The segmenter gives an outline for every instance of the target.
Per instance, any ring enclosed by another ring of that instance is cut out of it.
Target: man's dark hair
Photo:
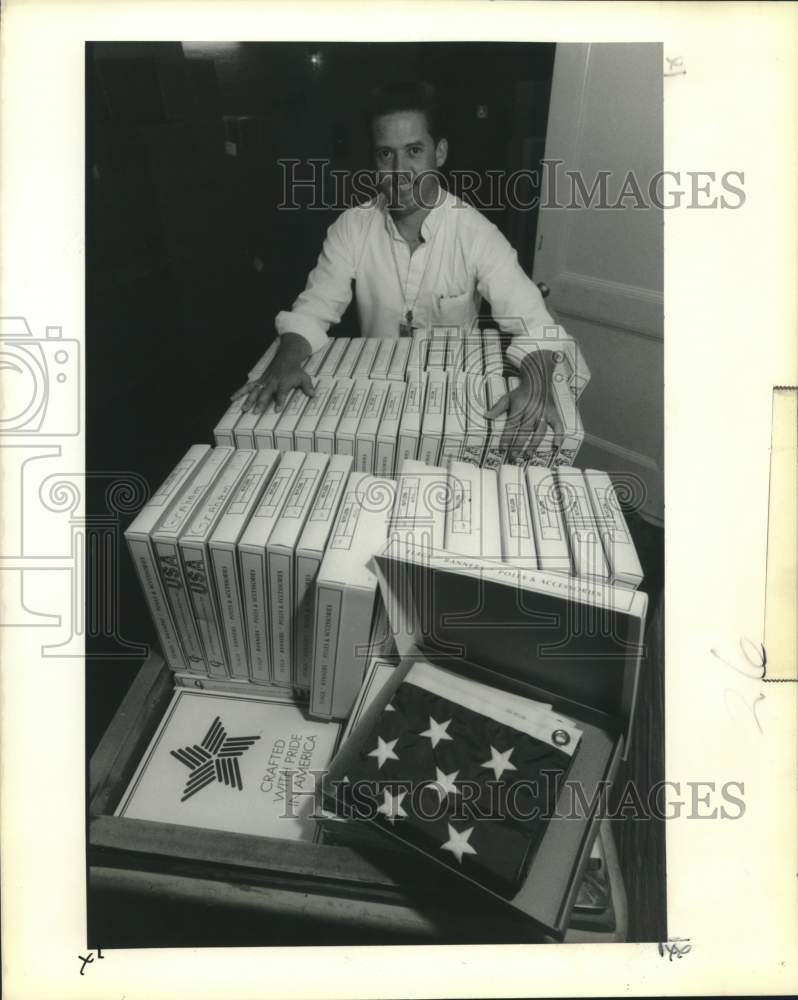
[[[392,113],[412,111],[423,113],[426,118],[428,130],[436,144],[444,135],[442,107],[435,87],[423,80],[413,82],[397,82],[377,88],[372,93],[366,117],[369,136],[371,136],[374,120],[378,117]]]

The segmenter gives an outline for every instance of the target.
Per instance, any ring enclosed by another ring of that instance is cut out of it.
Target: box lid
[[[519,569],[494,560],[466,557],[410,546],[390,537],[373,561],[399,655],[407,657],[420,653],[446,666],[465,660],[498,675],[528,683],[566,699],[616,719],[628,748],[638,683],[647,600],[646,594],[591,581]]]
[[[239,483],[214,531],[210,541],[210,545],[234,545],[243,532],[251,513],[279,463],[280,453],[274,449],[255,450],[252,463]]]
[[[125,532],[126,536],[130,536],[149,533],[163,516],[168,507],[174,502],[192,475],[194,475],[211,450],[209,444],[192,445],[186,453],[143,507]]]
[[[297,553],[312,553],[321,557],[324,552],[328,537],[333,527],[353,464],[352,456],[332,455],[330,459],[325,476],[322,482],[297,546]]]
[[[319,581],[369,590],[377,586],[371,561],[373,555],[384,543],[394,501],[395,485],[393,480],[365,473],[353,472],[350,476],[332,534],[319,571]]]

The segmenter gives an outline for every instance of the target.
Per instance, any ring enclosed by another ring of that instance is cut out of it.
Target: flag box
[[[189,670],[208,675],[209,669],[205,653],[194,618],[189,589],[180,554],[179,543],[180,536],[190,522],[201,501],[226,463],[234,453],[234,449],[227,447],[216,447],[209,453],[194,477],[187,482],[176,501],[159,521],[152,533],[152,544],[157,560],[160,576],[171,610],[182,648],[189,662]]]
[[[406,337],[396,339],[395,347],[390,366],[387,374],[387,378],[392,381],[397,381],[404,382],[405,378],[412,346],[413,342],[412,338]]]
[[[163,742],[169,731],[159,729],[169,713],[177,686],[196,705],[219,685],[231,686],[221,713],[189,732],[187,744],[201,743],[216,716],[233,739],[260,736],[239,758],[243,789],[215,782],[175,808],[201,804],[204,795],[222,794],[220,813],[232,807],[235,816],[271,771],[268,759],[281,724],[236,729],[226,713],[236,700],[236,682],[174,674],[155,651],[142,664],[92,756],[88,776],[87,862],[90,902],[123,897],[129,902],[144,896],[151,906],[185,905],[198,913],[211,907],[216,917],[195,941],[192,928],[181,928],[181,938],[166,938],[162,921],[140,926],[133,941],[126,921],[123,927],[109,915],[119,910],[109,906],[104,916],[102,938],[118,947],[161,947],[174,941],[177,946],[264,944],[259,927],[279,928],[299,920],[310,945],[325,940],[328,933],[339,943],[418,944],[540,943],[545,939],[527,919],[482,893],[475,901],[472,887],[451,878],[444,883],[445,870],[393,852],[390,867],[378,857],[349,846],[328,846],[318,838],[295,836],[303,827],[291,825],[252,834],[185,825],[188,816],[169,814],[182,793],[190,771],[170,751],[183,749],[183,741]],[[161,774],[164,794],[170,793],[169,809],[146,820],[118,814],[134,775],[145,757],[153,765],[148,749],[158,731],[167,754],[169,771]],[[292,706],[292,735],[310,734],[309,723],[321,727],[318,734],[340,730],[340,723],[309,719],[305,711]],[[615,896],[616,922],[594,940],[624,940],[623,885]],[[263,703],[285,703],[288,691],[248,687],[245,697],[264,691]],[[312,768],[324,768],[322,753],[313,753]],[[584,940],[585,931],[578,930],[568,939]],[[257,761],[254,782],[246,769]],[[244,936],[249,926],[259,938]]]
[[[336,432],[345,408],[354,385],[354,381],[350,378],[336,378],[334,386],[330,393],[327,403],[321,417],[316,425],[314,436],[315,442],[315,450],[331,455],[336,451]]]
[[[440,450],[443,433],[447,392],[447,376],[445,372],[434,369],[427,371],[426,389],[420,441],[417,456],[421,460],[430,465],[437,464]]]
[[[381,346],[381,340],[377,338],[365,338],[357,360],[352,372],[352,377],[356,379],[367,378],[369,377]]]
[[[583,473],[580,469],[561,467],[556,471],[556,478],[562,500],[563,515],[568,535],[574,571],[577,577],[587,577],[609,582],[611,578],[610,567],[606,557]]]
[[[229,662],[223,636],[224,630],[212,570],[209,540],[226,504],[230,499],[255,456],[255,450],[235,450],[196,510],[192,519],[179,538],[179,548],[195,622],[205,654],[210,677],[229,677]]]
[[[448,464],[448,493],[445,529],[445,547],[447,551],[467,556],[477,556],[500,560],[502,556],[498,494],[498,478],[496,470],[480,468],[465,462],[455,460]]]
[[[497,330],[493,329],[483,330],[484,369],[486,376],[497,376],[502,377],[504,373],[504,360],[500,336]]]
[[[319,376],[326,375],[332,376],[336,374],[339,365],[345,353],[350,345],[350,341],[345,338],[332,338],[325,357],[316,374]]]
[[[487,468],[496,468],[503,463],[506,452],[501,443],[505,429],[507,416],[506,412],[487,421],[488,425],[484,463]],[[486,379],[486,399],[488,409],[492,409],[507,393],[508,389],[504,378],[498,374],[487,374]]]
[[[295,608],[294,625],[293,682],[295,687],[301,690],[309,690],[312,676],[315,635],[316,580],[332,529],[336,521],[341,502],[353,464],[351,456],[332,456],[312,509],[296,547],[295,587],[294,604]]]
[[[307,404],[311,397],[307,396],[302,388],[297,388],[289,397],[281,410],[279,419],[274,429],[275,448],[284,451],[295,450],[294,432],[305,410]]]
[[[463,451],[467,429],[467,413],[466,404],[467,384],[465,376],[461,371],[455,369],[449,371],[443,436],[439,458],[440,464],[446,465],[449,460],[460,460]]]
[[[189,664],[182,648],[161,576],[151,537],[152,531],[181,494],[211,450],[209,445],[193,445],[187,452],[141,510],[125,532],[125,538],[166,662],[173,671],[188,670]]]
[[[273,679],[271,656],[270,610],[268,602],[267,544],[305,459],[305,454],[298,452],[282,453],[280,462],[247,524],[238,546],[242,587],[244,598],[249,656],[250,679],[255,683],[271,683]]]
[[[448,338],[445,329],[434,328],[431,335],[428,340],[426,364],[426,369],[428,372],[437,371],[445,371],[448,352]]]
[[[335,756],[319,797],[323,805],[340,815],[347,775],[358,775],[366,742],[415,664],[426,663],[455,677],[486,685],[519,706],[517,699],[537,701],[582,734],[529,864],[510,893],[476,884],[473,869],[425,852],[430,879],[438,861],[458,878],[469,880],[486,900],[492,896],[558,940],[563,939],[595,836],[607,792],[627,747],[634,716],[647,599],[644,594],[526,571],[485,560],[424,551],[410,553],[391,538],[373,560],[400,660]],[[399,836],[397,824],[366,821],[384,836]]]
[[[363,414],[370,394],[372,383],[368,378],[360,378],[355,380],[335,432],[335,438],[334,451],[339,454],[355,456],[355,445],[358,427]]]
[[[606,472],[595,470],[586,470],[584,474],[593,510],[606,555],[610,565],[613,583],[618,586],[636,589],[643,581],[643,570],[611,479]]]
[[[452,499],[448,473],[444,467],[427,465],[419,461],[405,460],[398,469],[395,502],[389,526],[389,537],[399,539],[401,543],[413,548],[426,546],[433,550],[441,550],[444,546],[447,509]]]
[[[420,377],[426,370],[429,345],[429,337],[427,329],[419,329],[414,331],[411,339],[411,347],[408,355],[408,359],[406,369],[406,376],[409,381],[411,376],[416,377]]]
[[[276,409],[274,400],[270,401],[266,409],[260,414],[255,414],[251,411],[244,415],[236,426],[236,441],[239,448],[247,447],[261,449],[270,449],[277,448],[276,433],[286,411],[295,415],[298,407],[300,412],[308,398],[301,388],[295,388],[288,395],[282,409]]]
[[[325,345],[324,347],[308,356],[303,363],[303,368],[312,378],[318,375],[320,369],[326,357],[330,345]]]
[[[488,438],[488,423],[486,415],[488,409],[487,398],[487,385],[484,375],[480,374],[464,375],[464,404],[466,412],[465,417],[466,432],[463,443],[462,456],[464,460],[476,465],[482,465]]]
[[[373,364],[369,373],[369,378],[383,380],[388,378],[388,373],[390,369],[392,359],[397,338],[379,338],[378,343],[378,347]]]
[[[504,563],[528,570],[538,570],[538,566],[528,493],[524,470],[516,465],[504,464],[498,469],[499,481],[499,500],[502,558]]]
[[[275,450],[255,451],[252,463],[239,483],[210,538],[209,545],[219,609],[224,631],[229,670],[232,679],[246,682],[249,678],[247,634],[244,598],[241,586],[237,546],[251,515],[280,461],[280,454]]]
[[[391,383],[384,379],[376,380],[372,379],[367,399],[357,428],[355,440],[355,467],[357,471],[374,472],[376,454],[377,434]]]
[[[295,450],[306,452],[315,451],[315,431],[320,421],[335,385],[335,379],[330,376],[317,377],[314,387],[316,393],[309,398],[293,433]]]
[[[367,660],[377,586],[377,580],[369,565],[372,555],[384,544],[394,499],[395,488],[392,480],[354,471],[349,478],[338,516],[320,566],[316,586],[315,631],[314,657],[310,701],[311,714],[325,718],[345,718],[350,711],[361,684]]]
[[[235,447],[235,442],[234,430],[243,413],[243,407],[246,397],[242,397],[233,401],[215,426],[213,432],[214,440],[217,446],[224,446]]]
[[[562,498],[557,481],[552,470],[534,466],[527,466],[526,473],[530,510],[534,532],[537,557],[540,570],[566,574],[571,574],[572,570],[567,534],[562,507]]]
[[[399,428],[399,435],[397,447],[396,466],[398,467],[402,461],[416,458],[418,451],[425,401],[427,378],[426,372],[422,372],[418,375],[409,376],[406,385],[405,401]]]
[[[386,396],[384,409],[379,425],[376,442],[376,454],[373,471],[378,475],[393,477],[395,469],[400,427],[406,391],[406,383],[395,381],[390,382]],[[409,343],[408,339],[404,338],[398,343]]]
[[[563,425],[564,433],[562,441],[553,458],[553,465],[573,465],[577,454],[584,440],[584,432],[576,397],[571,391],[566,380],[566,375],[561,365],[556,365],[552,378],[553,396],[554,403]]]
[[[329,459],[323,453],[312,453],[307,455],[287,497],[267,544],[267,566],[270,586],[269,603],[271,622],[272,664],[272,676],[275,684],[290,687],[292,683],[293,639],[293,627],[295,611],[294,570],[295,549],[324,475]]]
[[[468,335],[462,339],[462,345],[461,352],[462,360],[459,368],[469,377],[477,377],[484,383],[485,367],[483,337],[477,333]]]
[[[367,342],[362,338],[353,338],[348,341],[348,345],[337,367],[335,374],[339,377],[351,377],[354,370],[357,364],[364,345]]]

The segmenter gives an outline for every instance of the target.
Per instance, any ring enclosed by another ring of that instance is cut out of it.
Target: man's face
[[[375,119],[373,125],[375,163],[378,173],[378,181],[388,199],[390,208],[403,215],[419,208],[433,208],[438,190],[436,171],[446,162],[447,144],[445,138],[435,142],[429,132],[426,117],[421,111],[388,113]]]

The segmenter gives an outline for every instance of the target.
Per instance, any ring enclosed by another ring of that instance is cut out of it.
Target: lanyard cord
[[[420,294],[430,261],[432,247],[442,223],[439,223],[435,230],[429,243],[423,242],[427,249],[427,256],[415,296],[412,303],[408,303],[407,295],[410,273],[410,267],[412,263],[412,252],[410,255],[411,259],[409,263],[407,275],[403,288],[400,268],[394,245],[394,238],[389,231],[390,245],[400,291],[403,298],[403,319],[410,325],[413,321],[413,311]]]

